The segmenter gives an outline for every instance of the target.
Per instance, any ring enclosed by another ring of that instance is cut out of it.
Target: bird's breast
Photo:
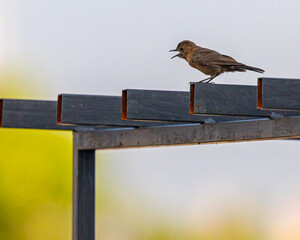
[[[203,73],[207,75],[211,75],[211,68],[208,66],[200,65],[199,63],[195,62],[191,59],[190,60],[190,61],[187,60],[190,66],[197,69]]]

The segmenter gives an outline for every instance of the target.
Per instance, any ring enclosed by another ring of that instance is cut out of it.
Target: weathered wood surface
[[[266,109],[277,110],[289,110],[300,111],[300,79],[288,79],[266,78],[259,78],[258,81],[258,96],[257,107],[261,109]]]
[[[110,131],[88,132],[74,133],[74,141],[79,149],[106,149],[119,148],[164,146],[179,145],[186,145],[208,143],[237,142],[243,141],[266,140],[273,139],[296,138],[300,138],[300,117],[288,117],[271,120],[257,120],[219,123],[205,124],[194,124],[177,126],[157,127],[153,127],[137,129],[133,129]]]
[[[6,128],[22,128],[43,129],[66,130],[73,130],[75,126],[61,126],[57,125],[56,120],[56,114],[57,102],[55,101],[26,100],[6,99],[0,99],[0,126]]]
[[[166,125],[177,124],[179,123],[167,122],[152,122],[132,121],[122,120],[122,97],[116,96],[107,96],[87,95],[83,95],[63,94],[58,97],[58,115],[57,122],[63,124],[75,124],[98,125],[121,126],[128,127],[129,126],[138,127],[149,126]]]
[[[257,109],[257,86],[236,85],[210,84],[197,83],[191,85],[190,114],[213,115],[220,115],[241,116],[264,117],[272,117],[273,113],[275,112],[284,116],[293,116],[300,115],[300,112],[282,111],[277,111],[265,110]]]
[[[95,150],[77,150],[75,145],[73,145],[73,211],[73,240],[95,240]]]
[[[190,93],[181,91],[169,91],[147,90],[136,90],[129,89],[123,90],[122,97],[122,119],[126,120],[153,121],[167,121],[192,122],[197,122],[202,123],[208,121],[212,119],[217,122],[231,121],[240,120],[251,119],[251,117],[229,116],[208,116],[193,115],[189,114],[189,107]]]

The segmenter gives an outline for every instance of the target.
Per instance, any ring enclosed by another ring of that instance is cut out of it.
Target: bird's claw
[[[192,85],[190,84],[195,84],[197,82],[190,82],[187,84]]]

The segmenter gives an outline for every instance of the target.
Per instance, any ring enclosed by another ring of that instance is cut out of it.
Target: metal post
[[[73,240],[95,240],[95,150],[77,150],[77,144],[74,138],[73,145]]]

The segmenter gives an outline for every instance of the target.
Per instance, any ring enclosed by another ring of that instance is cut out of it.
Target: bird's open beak
[[[176,55],[175,55],[172,57],[170,58],[172,59],[176,57],[179,57],[180,53]]]
[[[176,57],[179,57],[180,53],[178,53],[178,54],[170,58],[172,59]],[[179,50],[174,49],[173,50],[169,50],[169,52],[174,52]]]

